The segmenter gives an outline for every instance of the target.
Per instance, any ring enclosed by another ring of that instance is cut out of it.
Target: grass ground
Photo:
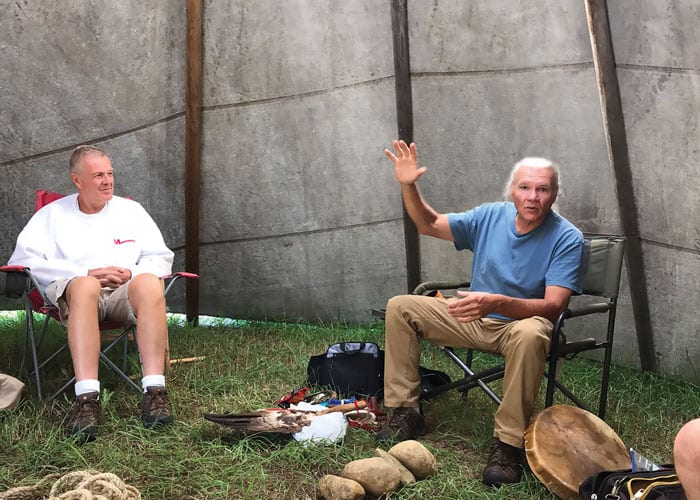
[[[82,447],[63,437],[63,422],[70,406],[70,392],[49,401],[38,401],[30,390],[18,407],[0,413],[0,492],[22,485],[33,485],[48,474],[90,469],[113,473],[140,490],[145,499],[315,499],[318,479],[325,474],[338,474],[349,460],[371,457],[376,444],[370,432],[352,427],[340,444],[305,447],[285,435],[244,435],[204,420],[201,413],[239,412],[271,406],[292,389],[305,383],[308,356],[323,352],[330,343],[346,340],[371,340],[383,347],[383,324],[359,328],[256,322],[200,327],[170,326],[171,358],[206,356],[205,360],[173,365],[167,381],[176,417],[176,425],[156,431],[143,428],[138,417],[139,395],[127,391],[123,383],[105,375],[103,381],[103,416],[99,439]],[[479,391],[472,391],[466,400],[454,391],[425,404],[428,433],[421,441],[438,457],[439,473],[389,496],[393,499],[555,499],[529,470],[521,483],[496,490],[484,487],[479,480],[487,457],[495,406]],[[694,384],[615,366],[612,371],[607,422],[626,443],[657,462],[670,463],[673,437],[684,422],[700,413],[700,392]],[[23,331],[19,321],[6,319],[0,323],[0,370],[19,377]],[[594,401],[600,366],[584,359],[567,363],[563,378]],[[448,372],[454,378],[459,374],[441,352],[426,345],[421,364]],[[49,386],[60,387],[59,380],[71,373],[68,355],[59,359],[48,374]],[[61,341],[62,331],[51,330],[49,342]]]

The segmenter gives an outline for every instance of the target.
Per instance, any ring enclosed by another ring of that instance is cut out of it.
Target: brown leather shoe
[[[375,437],[379,441],[401,441],[413,439],[424,432],[425,426],[424,417],[413,408],[405,407],[399,407],[394,410],[387,422],[386,426],[377,432]]]
[[[151,386],[147,387],[142,399],[141,410],[141,417],[145,427],[152,427],[170,424],[173,422],[173,419],[167,392],[163,387]]]
[[[101,405],[98,392],[89,392],[76,397],[66,428],[66,434],[70,437],[74,437],[85,442],[96,439],[98,432],[98,424],[101,413]]]
[[[499,440],[495,440],[494,446],[490,456],[486,467],[483,472],[482,482],[489,486],[499,487],[503,484],[507,484],[516,483],[520,481],[522,470],[522,450],[504,443]]]

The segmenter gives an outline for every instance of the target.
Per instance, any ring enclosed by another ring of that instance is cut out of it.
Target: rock
[[[370,457],[372,458],[361,459],[350,462],[345,466],[342,472],[342,477],[356,481],[361,484],[367,493],[373,496],[378,497],[383,494],[395,491],[401,486],[401,478],[398,470],[385,459],[378,457]]]
[[[395,467],[396,467],[399,472],[402,486],[416,482],[416,478],[411,471],[406,468],[400,461],[380,448],[375,448],[375,456],[382,458],[386,460]]]
[[[353,480],[334,475],[325,475],[319,480],[318,487],[319,494],[326,500],[361,500],[365,498],[365,490],[359,482]]]
[[[423,445],[417,441],[413,440],[409,440],[398,443],[387,451],[400,462],[419,480],[429,476],[434,475],[437,471],[437,461],[433,454]]]

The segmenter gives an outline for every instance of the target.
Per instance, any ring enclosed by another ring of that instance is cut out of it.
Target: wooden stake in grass
[[[198,356],[196,357],[180,358],[170,359],[169,362],[171,364],[184,363],[188,363],[192,362],[199,361],[206,359],[206,356]]]

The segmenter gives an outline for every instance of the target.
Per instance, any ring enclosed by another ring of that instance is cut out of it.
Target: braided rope
[[[25,486],[14,488],[0,494],[0,500],[27,500],[40,498],[50,500],[141,500],[141,493],[135,487],[125,484],[117,475],[110,473],[103,473],[93,470],[69,472],[62,476],[58,474],[50,474],[41,479],[38,483],[32,486]],[[51,481],[53,484],[47,493],[48,485]]]

